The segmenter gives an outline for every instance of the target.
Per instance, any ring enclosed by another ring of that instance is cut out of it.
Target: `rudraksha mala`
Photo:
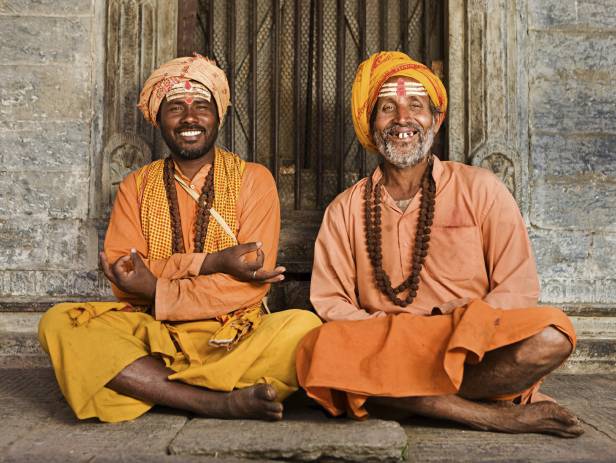
[[[364,199],[365,215],[365,233],[369,257],[373,268],[376,284],[379,290],[389,298],[396,306],[405,307],[412,303],[417,294],[421,269],[428,251],[431,227],[433,221],[434,213],[436,187],[432,174],[433,158],[430,157],[421,182],[421,200],[412,259],[411,274],[405,281],[394,289],[391,284],[391,280],[383,268],[382,261],[381,210],[381,196],[382,178],[377,184],[373,195],[373,187],[372,176],[369,176],[366,186]],[[399,299],[398,294],[408,289],[409,292],[405,299]]]
[[[164,162],[164,183],[169,206],[171,220],[172,234],[172,253],[185,253],[185,245],[183,240],[181,222],[174,177],[175,171],[174,164],[171,158],[167,157]],[[195,224],[194,243],[194,252],[199,253],[203,252],[204,241],[207,234],[210,212],[214,199],[214,166],[212,166],[206,177],[202,192],[199,198],[198,204],[197,219]]]

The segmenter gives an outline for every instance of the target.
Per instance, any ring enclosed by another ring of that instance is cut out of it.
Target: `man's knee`
[[[307,310],[297,309],[286,310],[285,313],[288,317],[288,322],[285,328],[285,331],[288,336],[295,337],[299,341],[307,333],[322,324],[322,323],[319,317],[313,313]]]
[[[568,337],[556,328],[550,326],[545,328],[539,333],[524,341],[516,352],[516,363],[538,368],[552,369],[557,367],[565,361],[571,353],[573,347]]]
[[[71,322],[66,312],[68,309],[67,304],[57,304],[46,311],[39,322],[38,329],[38,335],[39,341],[43,347],[47,350],[47,339],[51,336],[57,335],[60,332],[71,326]]]

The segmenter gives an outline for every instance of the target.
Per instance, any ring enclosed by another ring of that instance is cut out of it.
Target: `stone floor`
[[[554,375],[547,380],[544,390],[578,414],[585,426],[586,433],[578,439],[563,439],[541,435],[507,435],[467,430],[449,423],[439,423],[416,418],[397,421],[375,418],[362,423],[328,418],[303,396],[297,395],[286,408],[286,420],[276,423],[245,421],[227,421],[196,418],[169,410],[159,408],[132,422],[117,424],[102,424],[92,420],[77,422],[60,394],[50,368],[0,368],[0,462],[57,462],[72,461],[105,462],[211,462],[292,460],[297,461],[392,461],[401,459],[414,462],[450,461],[465,462],[616,462],[616,375]]]

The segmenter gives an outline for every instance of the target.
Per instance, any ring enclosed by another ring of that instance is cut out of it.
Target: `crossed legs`
[[[94,312],[90,318],[77,324],[69,315],[70,311],[85,310],[82,303],[57,304],[45,314],[39,326],[39,338],[42,346],[49,354],[60,388],[77,417],[81,419],[96,417],[102,421],[115,422],[133,419],[144,413],[154,404],[186,410],[204,416],[227,418],[246,418],[272,420],[282,419],[283,406],[280,402],[297,388],[295,365],[295,351],[300,339],[309,331],[321,324],[320,319],[310,312],[302,310],[289,310],[264,316],[260,327],[231,352],[208,350],[207,340],[218,325],[205,322],[198,326],[191,325],[190,329],[195,333],[187,345],[193,355],[201,355],[202,365],[192,369],[180,359],[173,369],[167,367],[160,356],[174,357],[177,348],[170,340],[161,324],[147,314],[118,311],[89,302],[90,309]],[[174,380],[167,379],[174,374]]]
[[[577,418],[565,408],[553,402],[537,402],[532,404],[508,407],[494,403],[477,402],[498,396],[517,393],[528,388],[550,372],[562,364],[571,353],[572,347],[567,337],[553,327],[547,327],[538,334],[517,343],[488,352],[479,364],[465,366],[463,382],[457,395],[424,397],[386,398],[371,398],[371,402],[401,409],[422,416],[455,421],[480,430],[516,433],[526,433],[531,432],[552,434],[563,437],[575,437],[584,433]]]
[[[320,320],[311,312],[300,310],[290,310],[267,315],[263,320],[259,329],[243,342],[248,342],[229,355],[235,354],[238,368],[245,368],[242,362],[253,344],[260,356],[253,361],[243,375],[236,388],[228,392],[216,391],[178,380],[168,380],[169,376],[176,373],[173,369],[166,367],[162,360],[155,356],[146,355],[129,364],[107,383],[107,388],[124,395],[146,402],[189,411],[202,416],[222,418],[241,418],[271,420],[281,420],[283,415],[283,406],[281,402],[285,397],[289,388],[296,389],[295,358],[295,350],[300,340],[307,332],[321,324]],[[277,391],[274,385],[263,383],[269,379],[286,385],[287,392]],[[221,366],[204,374],[209,377],[226,374]],[[230,363],[224,368],[233,368],[234,364]],[[263,342],[266,346],[263,350]]]
[[[199,415],[220,418],[246,418],[270,420],[282,420],[283,405],[277,401],[276,391],[270,384],[261,384],[228,392],[217,392],[175,381],[171,381],[166,378],[175,372],[166,367],[160,359],[152,356],[146,356],[137,360],[126,367],[106,385],[117,392],[146,402],[189,411]]]

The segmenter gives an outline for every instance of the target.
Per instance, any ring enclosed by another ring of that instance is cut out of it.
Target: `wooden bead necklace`
[[[383,178],[377,183],[373,193],[372,175],[368,177],[364,197],[366,242],[369,256],[374,271],[375,281],[378,289],[384,294],[397,306],[404,307],[412,303],[417,294],[421,269],[428,252],[431,227],[434,215],[436,187],[432,174],[433,159],[431,155],[421,182],[421,200],[412,259],[411,275],[397,287],[393,288],[389,277],[382,266],[381,191],[383,184]],[[398,298],[398,294],[408,289],[409,292],[405,299]]]
[[[185,253],[185,246],[182,233],[182,228],[174,176],[175,172],[174,164],[171,158],[167,157],[164,162],[164,183],[170,211],[172,234],[172,253]],[[207,234],[210,212],[214,199],[214,166],[212,165],[206,177],[202,192],[199,198],[198,204],[197,219],[195,224],[194,243],[194,252],[199,253],[203,252],[204,241]]]

